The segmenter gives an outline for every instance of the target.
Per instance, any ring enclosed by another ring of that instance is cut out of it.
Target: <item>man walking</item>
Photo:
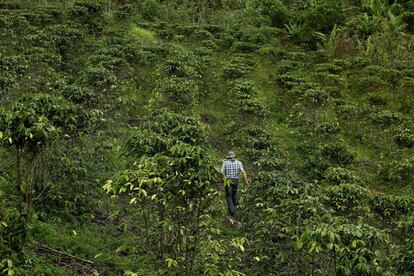
[[[227,203],[230,216],[234,216],[236,212],[237,202],[237,196],[238,182],[240,173],[242,173],[246,185],[249,184],[247,176],[242,164],[239,160],[237,160],[234,152],[230,151],[227,156],[227,160],[224,161],[222,167],[221,171],[222,171],[226,179],[225,191],[225,195]]]

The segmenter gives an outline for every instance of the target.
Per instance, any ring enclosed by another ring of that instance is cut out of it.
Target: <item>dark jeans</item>
[[[231,181],[231,183],[229,186],[225,186],[225,195],[228,207],[229,214],[232,216],[235,215],[236,211],[237,203],[237,195],[238,183],[238,179],[227,179]]]

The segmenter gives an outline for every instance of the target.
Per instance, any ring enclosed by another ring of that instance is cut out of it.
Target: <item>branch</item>
[[[59,255],[62,255],[81,262],[83,263],[90,264],[94,264],[94,262],[90,260],[85,259],[75,256],[72,255],[55,249],[45,245],[35,242],[35,244],[38,248],[39,249],[46,251],[49,251],[55,253]]]

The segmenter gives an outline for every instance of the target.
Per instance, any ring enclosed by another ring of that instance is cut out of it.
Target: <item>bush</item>
[[[385,96],[372,93],[371,93],[367,95],[368,102],[373,105],[382,106],[383,106],[387,105],[387,98]]]
[[[363,181],[351,171],[345,168],[339,167],[330,167],[326,170],[325,174],[325,178],[327,182],[335,184],[344,184],[346,183],[351,184],[349,183],[355,184],[359,184]]]
[[[340,144],[330,144],[322,147],[320,151],[322,155],[330,161],[337,164],[346,165],[350,164],[354,161],[355,157],[355,154],[349,151],[348,150],[344,145]]]
[[[289,18],[289,12],[287,8],[285,7],[281,1],[274,1],[267,0],[263,1],[256,1],[255,3],[257,8],[263,16],[267,17],[271,23],[272,26],[277,27],[284,27],[284,23],[285,24],[288,22]]]
[[[335,64],[329,63],[323,63],[317,65],[315,70],[318,72],[325,73],[336,74],[340,74],[344,69],[343,67]]]
[[[131,4],[124,4],[119,7],[118,10],[115,11],[114,16],[119,20],[124,20],[129,18],[132,17],[134,10],[134,6]]]
[[[309,102],[313,103],[320,104],[327,102],[329,98],[329,94],[323,89],[319,88],[317,89],[308,89],[303,93],[302,98]]]
[[[171,106],[173,110],[180,111],[187,110],[189,112],[195,103],[195,98],[198,94],[198,86],[194,81],[190,80],[182,79],[174,77],[169,77],[171,78],[166,78],[159,82],[158,82],[156,90],[160,93],[163,98],[163,103],[167,106]]]
[[[33,110],[37,115],[46,117],[50,122],[53,126],[58,127],[65,131],[72,131],[80,129],[84,127],[86,123],[87,115],[85,111],[78,106],[69,103],[61,97],[56,97],[48,95],[38,95],[34,96],[23,97],[20,101],[21,105],[16,106],[17,109],[23,108]]]
[[[381,78],[377,76],[367,76],[362,77],[358,76],[360,77],[353,78],[351,83],[350,85],[350,89],[358,93],[363,93],[375,91],[380,91],[385,89],[388,88],[388,84]]]
[[[236,96],[240,99],[254,99],[257,94],[257,88],[254,82],[248,81],[239,81],[241,82],[237,82],[235,86],[235,92]]]
[[[92,66],[89,66],[83,73],[81,77],[81,81],[92,88],[99,89],[103,89],[101,90],[106,91],[114,89],[117,87],[117,79],[115,75],[109,70],[101,66],[96,67]]]
[[[76,1],[72,7],[70,8],[69,13],[70,18],[75,21],[79,21],[83,23],[91,23],[88,21],[91,21],[102,16],[105,8],[104,7],[104,3],[100,1],[82,0],[80,1]]]
[[[234,57],[224,66],[222,76],[225,79],[236,79],[244,77],[250,73],[252,71],[255,64],[254,62],[246,58],[240,57]]]
[[[407,128],[401,127],[399,128],[397,128],[395,138],[394,138],[397,145],[403,148],[412,148],[414,145],[414,134],[411,128]]]
[[[365,68],[364,71],[368,73],[368,75],[374,77],[376,76],[383,80],[392,85],[397,85],[402,76],[402,73],[398,70],[375,65],[370,65]]]
[[[141,6],[140,13],[143,19],[153,21],[151,20],[155,20],[159,15],[159,6],[157,1],[153,0],[143,0]]]
[[[399,247],[395,254],[393,263],[395,264],[397,271],[398,275],[408,275],[414,271],[414,239],[410,238],[403,246]]]
[[[383,175],[384,179],[391,182],[390,184],[394,184],[407,185],[411,184],[414,179],[414,158],[409,159],[405,159],[400,161],[396,161],[396,160],[386,163],[383,167],[381,174]]]
[[[90,107],[97,103],[97,100],[98,96],[89,89],[84,87],[82,87],[75,85],[66,85],[61,90],[61,94],[68,100],[76,104],[83,104]]]
[[[335,186],[326,187],[323,191],[324,196],[326,197],[325,200],[328,204],[336,209],[336,210],[341,211],[350,210],[355,207],[359,207],[365,199],[367,199],[369,195],[369,191],[367,189],[355,184],[344,184],[346,183]]]
[[[283,59],[278,63],[277,67],[276,67],[279,74],[285,74],[291,71],[295,71],[301,69],[302,69],[306,66],[305,65],[303,62],[290,60]]]
[[[395,218],[402,215],[410,214],[414,209],[414,200],[409,197],[398,196],[392,195],[376,195],[370,197],[370,205],[373,211],[379,214],[385,218]]]
[[[263,117],[267,114],[267,110],[266,108],[259,100],[255,99],[240,99],[238,104],[237,109],[240,112],[258,116]]]
[[[316,132],[319,134],[326,136],[332,136],[337,134],[340,132],[340,128],[338,122],[331,123],[327,122],[328,123],[323,123],[316,126]]]
[[[233,48],[237,51],[244,53],[251,53],[256,51],[256,50],[260,47],[255,44],[248,42],[237,42],[233,44]]]
[[[370,118],[372,122],[378,125],[385,126],[385,127],[388,126],[402,122],[404,118],[403,117],[401,114],[393,112],[386,110],[373,114],[370,115]]]
[[[307,84],[308,83],[306,79],[300,76],[292,74],[282,74],[284,75],[280,75],[276,76],[276,80],[277,84],[284,88],[289,89],[296,87],[294,86],[299,86],[304,89],[314,88]]]
[[[305,22],[312,28],[318,31],[322,32],[327,33],[331,31],[335,25],[341,25],[345,21],[345,17],[342,10],[342,5],[341,1],[332,2],[330,1],[320,1],[311,10],[306,16]]]

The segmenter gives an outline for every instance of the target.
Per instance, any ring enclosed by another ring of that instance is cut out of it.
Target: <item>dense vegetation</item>
[[[0,3],[0,275],[72,275],[76,274],[135,275],[410,275],[414,272],[414,93],[414,0],[212,0],[188,1],[166,0],[72,0],[6,1]],[[240,191],[241,200],[236,219],[242,224],[238,228],[229,222],[225,205],[223,177],[218,169],[228,149],[236,151],[251,177],[251,184]]]

